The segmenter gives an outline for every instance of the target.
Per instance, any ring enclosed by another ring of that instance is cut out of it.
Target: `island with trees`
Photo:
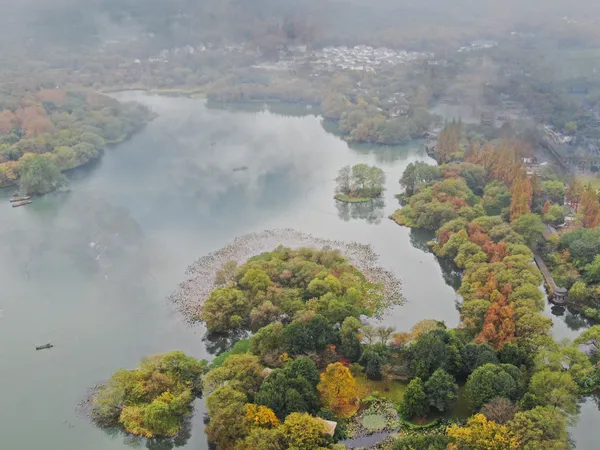
[[[147,438],[172,438],[179,434],[192,412],[192,401],[202,394],[202,377],[206,368],[206,362],[197,360],[178,351],[155,355],[142,360],[138,368],[133,370],[121,369],[97,389],[92,398],[91,418],[101,427],[118,427],[129,433]]]
[[[351,167],[346,165],[340,169],[336,181],[337,182],[335,199],[343,202],[354,203],[367,202],[381,196],[385,189],[385,174],[381,168],[364,164],[358,164]]]
[[[155,117],[147,107],[134,103],[121,103],[110,97],[92,92],[66,90],[55,88],[32,92],[16,90],[0,99],[0,187],[17,185],[20,194],[43,194],[65,185],[67,180],[63,172],[84,165],[98,157],[106,145],[120,143]]]
[[[504,226],[501,217],[481,216],[462,226],[452,225],[438,233],[449,236],[435,251],[447,258],[451,253],[466,273],[461,292],[465,298],[459,327],[450,330],[443,322],[424,320],[407,331],[371,326],[363,320],[384,305],[381,287],[369,282],[338,251],[303,248],[295,250],[283,247],[252,257],[245,264],[227,263],[216,273],[215,288],[205,302],[199,316],[211,334],[233,336],[238,342],[211,362],[206,372],[201,364],[191,373],[201,376],[209,420],[205,433],[218,449],[343,449],[368,436],[383,434],[377,448],[389,450],[418,448],[437,449],[497,448],[508,449],[567,448],[567,422],[576,411],[579,394],[600,385],[595,363],[573,343],[555,343],[549,335],[550,322],[540,314],[542,297],[537,288],[542,277],[530,261],[532,256],[523,227]],[[112,421],[120,421],[128,432],[170,435],[177,430],[172,416],[145,414],[141,403],[158,403],[165,393],[154,389],[152,396],[127,400],[141,410],[133,427],[125,410],[114,407],[123,394],[116,388],[97,393],[96,410],[111,412]],[[495,243],[481,237],[494,228],[512,240]],[[597,333],[593,328],[577,342],[597,344]],[[162,428],[147,422],[151,416],[168,420]],[[457,199],[469,193],[466,186],[453,186]],[[119,371],[112,380],[121,380],[130,372]],[[136,380],[147,379],[149,371],[142,371]],[[482,249],[470,239],[488,242]],[[415,193],[425,188],[421,183],[415,183]],[[441,172],[432,183],[443,183]],[[443,196],[447,188],[434,189]],[[414,179],[430,178],[426,173]]]

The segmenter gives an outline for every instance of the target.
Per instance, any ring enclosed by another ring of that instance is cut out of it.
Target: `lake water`
[[[406,332],[417,321],[431,317],[457,326],[457,297],[452,287],[459,279],[450,265],[441,266],[424,245],[430,235],[398,226],[387,218],[397,207],[398,180],[407,164],[414,161],[430,161],[419,142],[401,147],[349,147],[347,143],[322,129],[319,117],[279,115],[263,112],[208,109],[203,101],[152,96],[139,92],[119,93],[120,99],[142,101],[161,116],[130,140],[108,151],[97,164],[73,174],[70,192],[36,198],[31,206],[13,209],[6,200],[11,192],[0,192],[0,281],[2,288],[0,299],[0,381],[0,432],[2,448],[13,450],[55,449],[68,450],[105,450],[129,448],[139,444],[122,435],[107,435],[78,415],[76,406],[90,388],[122,367],[133,368],[144,355],[178,349],[200,358],[209,358],[202,325],[188,327],[165,298],[185,279],[185,268],[200,256],[218,249],[241,234],[275,228],[292,228],[326,239],[354,240],[371,245],[381,258],[381,264],[402,279],[406,304],[394,308],[384,322]],[[338,205],[333,199],[334,179],[340,166],[361,162],[381,166],[387,174],[387,190],[382,205]],[[203,404],[198,400],[190,438],[184,448],[207,449],[202,422]],[[593,420],[585,426],[581,420],[576,435],[595,435]],[[34,347],[51,341],[55,348],[36,352]],[[599,416],[594,404],[585,417]]]

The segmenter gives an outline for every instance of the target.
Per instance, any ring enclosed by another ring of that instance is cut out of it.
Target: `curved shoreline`
[[[188,323],[195,323],[205,300],[215,288],[214,283],[216,273],[227,261],[236,261],[239,265],[245,262],[251,257],[264,252],[271,251],[279,245],[292,248],[307,247],[331,248],[339,250],[370,282],[384,284],[385,308],[404,303],[404,299],[401,292],[401,281],[390,271],[383,268],[378,264],[379,258],[370,245],[361,244],[354,241],[347,241],[323,239],[292,229],[274,229],[240,236],[219,250],[205,255],[189,266],[185,273],[190,277],[180,284],[176,292],[170,294],[169,299],[183,315]]]

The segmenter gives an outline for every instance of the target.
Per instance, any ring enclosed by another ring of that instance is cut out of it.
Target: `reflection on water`
[[[224,352],[231,350],[234,344],[240,340],[245,339],[249,337],[249,333],[241,329],[240,331],[223,334],[216,333],[210,334],[206,333],[202,339],[207,351],[211,355],[219,355]]]
[[[355,449],[370,448],[375,445],[383,441],[393,433],[389,432],[380,432],[354,439],[350,439],[340,442],[344,445],[349,449]]]
[[[254,113],[268,111],[282,116],[293,117],[302,117],[311,115],[315,115],[312,105],[298,104],[275,102],[241,102],[227,103],[211,101],[209,100],[205,105],[210,109],[226,111],[237,113],[238,112],[249,112]]]
[[[412,246],[427,253],[432,253],[430,248],[427,243],[431,241],[435,238],[435,233],[429,230],[412,228],[410,230],[410,242]]]
[[[461,284],[462,276],[462,272],[453,261],[446,258],[439,258],[435,257],[441,269],[443,278],[447,285],[452,287],[454,290],[458,290]],[[432,231],[421,229],[410,229],[410,243],[416,248],[428,253],[432,253],[432,251],[428,244],[431,241],[435,239],[435,233]]]
[[[556,340],[568,339],[573,340],[579,336],[584,330],[596,324],[595,322],[587,318],[580,312],[567,307],[558,306],[551,303],[547,302],[545,310],[545,315],[553,320],[552,334]]]
[[[143,447],[152,450],[172,450],[172,449],[186,446],[192,435],[192,429],[191,416],[189,416],[183,420],[181,428],[177,436],[170,438],[152,438],[148,439],[140,436],[131,435],[120,428],[114,427],[106,427],[100,428],[104,434],[113,440],[120,439],[125,446],[138,449]]]
[[[376,163],[381,164],[389,164],[397,161],[398,156],[397,147],[393,146],[375,146],[371,144],[361,143],[350,143],[349,147],[358,154],[371,155],[375,156]],[[427,154],[424,148],[424,141],[420,139],[416,139],[410,140],[403,144],[406,147],[412,149],[414,153],[424,159],[427,159]],[[398,182],[399,178],[393,181]]]
[[[339,201],[335,201],[336,208],[338,212],[338,216],[342,221],[359,220],[364,220],[370,224],[379,224],[384,217],[385,199],[383,198],[376,198],[367,202],[353,203]]]

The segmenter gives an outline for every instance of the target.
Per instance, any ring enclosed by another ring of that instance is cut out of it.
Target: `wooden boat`
[[[29,200],[32,198],[29,196],[22,196],[18,197],[13,197],[9,200],[11,203],[25,201]]]
[[[13,209],[15,207],[25,206],[24,205],[30,204],[33,202],[30,200],[25,200],[27,201],[22,201],[14,203],[12,205]]]
[[[51,349],[54,345],[50,343],[48,343],[40,346],[36,346],[36,350]]]

